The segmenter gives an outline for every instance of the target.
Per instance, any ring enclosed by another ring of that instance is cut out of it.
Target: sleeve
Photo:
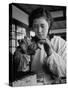
[[[47,58],[46,62],[48,67],[49,67],[50,70],[53,74],[58,76],[59,77],[66,77],[66,44],[64,40],[62,38],[58,37],[59,38],[55,37],[52,41],[52,46],[53,44],[54,49],[51,55],[48,57]]]

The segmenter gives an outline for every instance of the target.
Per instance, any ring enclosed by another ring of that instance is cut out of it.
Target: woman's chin
[[[37,35],[37,37],[41,40],[47,38],[45,36],[41,35]]]
[[[41,40],[47,38],[45,37],[40,37]]]

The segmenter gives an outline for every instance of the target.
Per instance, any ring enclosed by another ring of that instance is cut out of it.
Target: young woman
[[[49,33],[49,32],[51,28],[53,21],[52,17],[51,16],[49,11],[44,9],[45,8],[39,8],[35,10],[30,14],[29,19],[29,28],[30,28],[34,31],[36,36],[41,39],[40,40],[38,43],[38,47],[42,48],[41,49],[37,49],[35,55],[33,57],[31,68],[31,70],[37,73],[45,72],[45,78],[47,82],[50,82],[54,76],[56,78],[61,78],[66,77],[66,44],[65,40],[64,40],[60,37],[59,36],[55,36],[51,39],[50,40]]]

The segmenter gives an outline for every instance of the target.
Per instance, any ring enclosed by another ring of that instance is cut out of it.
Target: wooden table
[[[13,82],[12,85],[12,86],[16,87],[23,86],[31,86],[42,85],[55,84],[61,84],[61,81],[57,79],[56,81],[54,80],[53,82],[53,80],[49,82],[44,81],[44,74],[42,73],[38,73],[40,74],[35,74],[26,76],[23,78],[19,80]],[[65,83],[67,82],[62,82]]]

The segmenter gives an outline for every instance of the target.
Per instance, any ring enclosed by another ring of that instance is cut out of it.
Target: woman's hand
[[[39,40],[41,41],[39,43],[44,45],[45,52],[46,52],[48,57],[49,56],[52,54],[53,50],[50,40],[47,38],[43,40]]]

